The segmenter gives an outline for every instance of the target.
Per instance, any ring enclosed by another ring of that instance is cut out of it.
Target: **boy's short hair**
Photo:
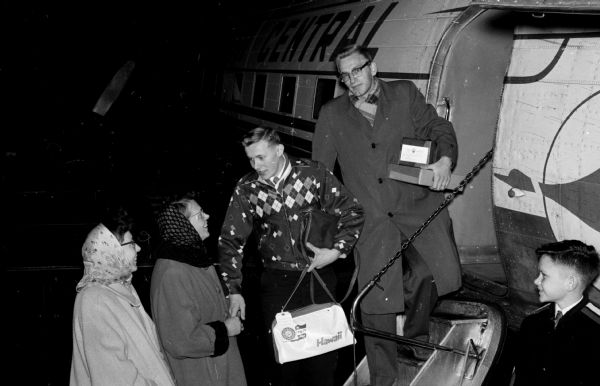
[[[276,130],[270,127],[265,126],[261,127],[257,127],[251,130],[243,136],[242,141],[242,146],[246,147],[250,146],[262,140],[264,140],[271,145],[277,145],[281,143],[280,138]]]
[[[595,279],[598,275],[600,262],[599,256],[594,247],[586,244],[578,240],[565,240],[561,241],[545,244],[534,250],[539,259],[544,255],[548,255],[553,262],[559,264],[569,267],[575,270],[582,280],[584,285],[584,289],[588,287]]]

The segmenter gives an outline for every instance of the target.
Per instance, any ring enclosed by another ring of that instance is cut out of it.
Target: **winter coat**
[[[366,217],[365,225],[356,249],[360,261],[359,286],[364,286],[400,249],[403,240],[413,233],[439,205],[444,199],[443,193],[432,191],[426,187],[413,185],[388,178],[388,164],[398,162],[403,137],[435,141],[438,158],[444,155],[450,157],[455,165],[457,156],[457,146],[455,134],[451,124],[438,116],[434,108],[426,103],[423,96],[412,82],[406,81],[387,82],[380,81],[381,89],[373,127],[354,106],[346,93],[325,104],[320,113],[313,139],[313,159],[323,162],[330,170],[338,159],[344,184],[359,201],[364,208]],[[434,276],[439,296],[459,289],[461,284],[461,269],[448,213],[445,209],[413,243]],[[398,260],[382,278],[380,285],[383,289],[375,288],[365,298],[361,306],[363,312],[379,314],[404,311],[402,265]]]
[[[108,285],[96,283],[89,283],[77,295],[74,308],[73,329],[73,351],[70,382],[71,386],[100,385],[112,386],[119,385],[175,385],[169,369],[161,352],[154,324],[144,309],[134,288],[129,284],[115,283]]]
[[[567,385],[571,386],[598,385],[600,380],[597,369],[598,363],[598,356],[597,351],[600,346],[600,311],[585,298],[565,314],[554,329],[554,318],[555,310],[554,303],[550,303],[537,310],[523,320],[518,337],[519,348],[517,354],[517,362],[515,372],[515,386],[532,385]]]
[[[165,253],[176,253],[171,249],[159,249],[151,281],[151,298],[152,314],[156,324],[161,343],[176,380],[178,386],[190,385],[223,386],[242,386],[246,385],[243,365],[235,337],[228,337],[224,322],[228,315],[228,306],[218,277],[213,266],[202,268],[166,258]]]

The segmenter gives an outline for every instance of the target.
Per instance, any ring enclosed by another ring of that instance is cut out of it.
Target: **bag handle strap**
[[[320,276],[316,270],[310,271],[313,275],[321,285],[325,292],[331,299],[332,301],[337,303],[337,302]],[[313,286],[311,281],[311,299],[315,304],[314,299],[314,291]]]
[[[282,312],[286,309],[288,304],[293,296],[297,290],[300,284],[304,278],[307,272],[308,266],[301,272],[301,274],[292,292],[282,307]]]
[[[308,271],[308,265],[302,272],[292,292],[282,307],[282,313],[287,307],[288,303],[289,303],[299,287],[302,281],[306,275]],[[326,294],[330,297],[333,302],[337,302],[320,276],[315,270],[311,271],[313,276],[317,278],[317,280],[323,288]],[[313,291],[312,282],[311,283],[311,299],[314,303]]]
[[[357,257],[355,253],[351,253],[353,254],[355,266],[353,272],[348,288],[345,293],[341,300],[337,302],[330,292],[325,284],[318,274],[316,270],[312,271],[315,275],[326,292],[333,301],[340,304],[344,302],[349,297],[352,292],[355,283],[357,279],[359,267],[359,262]],[[308,224],[304,224],[304,222],[302,222],[301,226],[306,226],[306,229],[303,229],[301,233],[307,235],[308,235],[312,224],[309,220]],[[299,285],[300,281],[304,278],[304,273],[300,278],[300,279],[284,306],[285,307],[295,292]],[[311,278],[311,282],[310,291],[311,301],[315,304],[314,295],[313,283]],[[311,207],[305,211],[322,210],[322,208],[316,209]],[[307,261],[308,264],[312,264],[310,260],[307,256],[303,256]],[[306,239],[301,241],[305,243]]]
[[[348,298],[352,292],[355,283],[357,279],[359,267],[359,263],[358,259],[354,253],[353,254],[355,265],[351,279],[345,294],[339,302],[334,299],[334,301],[340,304],[344,302]],[[316,270],[313,271],[325,290],[325,291],[329,293],[328,289],[318,274]],[[315,304],[314,296],[314,292],[313,288],[312,277],[311,278],[311,301]],[[333,298],[330,294],[329,296]]]
[[[353,253],[354,261],[355,265],[353,273],[347,290],[341,301],[339,302],[340,304],[344,302],[350,295],[353,289],[355,283],[357,279],[359,268],[359,261],[354,251]]]
[[[354,282],[355,284],[358,277],[358,272],[359,262],[356,253],[351,253],[354,258],[354,270],[352,273],[352,277],[349,284],[345,294],[339,302],[337,302],[333,296],[329,295],[336,303],[342,303],[347,300],[354,288]],[[312,225],[312,221],[308,221],[306,225],[303,220],[300,225],[302,227],[301,234],[307,235],[310,233],[310,229]],[[310,298],[313,303],[315,303],[314,293],[313,286],[312,278],[311,276],[310,293]],[[305,212],[309,212],[317,210],[324,210],[319,204],[319,209],[311,207],[305,210]],[[327,287],[321,279],[321,284],[326,291],[328,291]],[[306,260],[309,265],[311,262],[307,256],[303,256]],[[318,277],[317,271],[313,271],[317,276]],[[302,240],[302,243],[306,243],[306,240]]]

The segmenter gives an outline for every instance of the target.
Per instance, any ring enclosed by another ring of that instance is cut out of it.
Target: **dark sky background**
[[[90,144],[87,140],[104,140],[103,133],[93,132],[100,126],[111,126],[118,136],[149,135],[152,129],[166,126],[177,127],[182,115],[198,113],[203,106],[199,97],[203,71],[207,67],[218,69],[221,65],[220,49],[224,46],[230,28],[220,6],[215,3],[203,2],[201,7],[131,5],[127,2],[112,6],[99,2],[96,7],[70,5],[62,7],[55,5],[14,5],[3,12],[5,62],[1,68],[3,80],[8,87],[3,87],[3,104],[11,118],[3,133],[6,137],[7,158],[14,157],[20,165],[32,157],[48,161],[78,159],[94,150],[100,153],[106,153],[108,144]],[[118,69],[131,59],[136,66],[122,94],[103,119],[91,111],[100,95]],[[44,181],[23,181],[26,188],[38,188]]]
[[[152,211],[172,194],[193,190],[209,205],[221,208],[215,212],[216,221],[224,209],[223,192],[230,189],[229,182],[241,171],[232,171],[230,157],[241,150],[222,135],[227,132],[219,125],[215,76],[222,69],[231,33],[241,24],[236,18],[250,5],[242,1],[167,3],[124,2],[76,2],[65,4],[50,2],[5,2],[2,6],[2,62],[0,67],[2,116],[1,145],[3,158],[1,180],[6,214],[9,219],[8,236],[2,244],[3,254],[10,256],[2,263],[9,267],[32,267],[78,265],[80,244],[91,223],[97,223],[105,202],[115,195],[130,204],[142,227],[152,226]],[[121,93],[104,116],[92,112],[98,99],[113,77],[129,61],[136,64]],[[45,247],[44,257],[37,251],[23,254],[18,245],[33,238]],[[218,232],[218,220],[211,224],[213,235]]]
[[[100,220],[107,203],[115,197],[128,205],[137,222],[137,231],[146,230],[156,237],[143,245],[133,282],[149,312],[148,293],[152,264],[151,252],[157,240],[153,222],[156,210],[174,195],[189,191],[196,193],[205,211],[211,215],[209,249],[214,252],[220,225],[235,181],[246,170],[247,162],[238,162],[243,152],[218,117],[215,76],[222,68],[231,32],[240,25],[235,16],[251,4],[236,1],[220,2],[211,0],[178,4],[171,2],[33,2],[23,1],[3,2],[0,6],[0,146],[2,158],[0,175],[3,228],[0,247],[3,289],[7,300],[3,309],[8,318],[9,384],[60,385],[68,384],[71,350],[71,323],[76,284],[82,275],[81,248],[86,235]],[[92,112],[98,99],[115,74],[129,61],[135,62],[135,66],[119,96],[104,116]]]

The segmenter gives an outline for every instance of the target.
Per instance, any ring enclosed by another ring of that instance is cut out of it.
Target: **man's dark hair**
[[[599,267],[600,263],[599,256],[594,247],[586,244],[578,240],[564,240],[561,241],[545,244],[536,249],[535,253],[540,258],[544,255],[548,255],[553,262],[573,268],[581,277],[586,289],[595,279],[599,273]]]
[[[339,60],[347,57],[355,53],[357,53],[361,55],[365,58],[370,62],[374,59],[370,49],[361,45],[357,44],[353,44],[343,47],[337,54],[335,58],[336,65],[339,64]]]
[[[275,129],[268,127],[258,127],[251,130],[243,136],[242,141],[243,146],[247,147],[256,143],[263,140],[267,141],[270,145],[277,145],[281,143],[280,137]]]

